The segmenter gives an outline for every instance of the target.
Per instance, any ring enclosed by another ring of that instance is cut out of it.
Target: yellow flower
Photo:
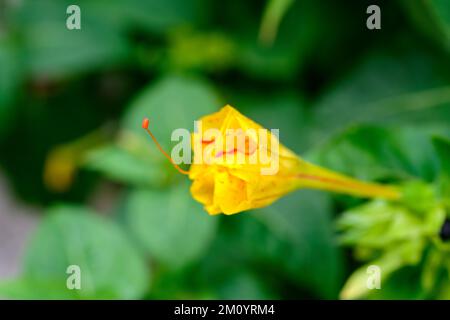
[[[210,214],[232,214],[251,209],[267,206],[286,194],[300,188],[313,188],[350,194],[365,197],[376,197],[388,199],[395,199],[399,197],[399,192],[393,187],[359,181],[306,162],[289,149],[279,143],[275,134],[244,116],[231,106],[227,105],[217,112],[200,119],[198,130],[192,134],[192,143],[194,151],[194,162],[187,173],[174,164],[181,172],[187,174],[192,181],[191,192],[194,199],[203,204],[206,211]],[[144,119],[143,126],[157,143],[155,138],[148,129],[148,120]],[[173,163],[172,159],[164,152]]]

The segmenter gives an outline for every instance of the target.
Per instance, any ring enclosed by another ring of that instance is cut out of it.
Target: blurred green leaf
[[[229,67],[233,64],[237,54],[234,42],[224,34],[216,32],[201,33],[186,29],[180,29],[171,33],[169,37],[169,44],[167,52],[169,66],[176,70],[195,70],[216,71],[223,70]]]
[[[328,19],[324,18],[328,11],[313,1],[284,1],[277,1],[275,6],[277,12],[275,16],[279,16],[279,9],[289,8],[281,23],[277,17],[273,19],[273,12],[264,18],[262,29],[258,31],[258,26],[249,26],[235,35],[236,41],[239,45],[238,65],[243,72],[259,79],[272,80],[292,80],[306,64],[308,55],[313,54],[324,33],[334,31],[329,29]],[[276,39],[272,39],[274,35],[274,28],[278,29]],[[258,40],[259,31],[264,43]],[[279,28],[274,26],[279,23]]]
[[[341,299],[349,300],[350,299],[358,299],[366,296],[370,291],[368,285],[368,281],[370,274],[368,271],[370,266],[374,266],[378,267],[381,272],[380,278],[384,280],[388,278],[391,273],[392,273],[403,265],[403,261],[395,256],[389,256],[381,258],[359,268],[351,274],[351,275],[347,280],[341,291],[340,296]],[[383,287],[383,283],[381,287]]]
[[[279,26],[283,17],[286,13],[295,0],[268,0],[266,6],[261,24],[259,37],[262,42],[266,44],[272,44],[276,37]]]
[[[128,54],[128,48],[127,39],[112,25],[105,24],[91,11],[80,4],[81,16],[81,30],[69,30],[66,26],[66,20],[69,16],[66,12],[67,7],[73,3],[69,1],[61,1],[43,0],[38,2],[32,1],[26,1],[18,7],[15,17],[14,22],[21,27],[23,33],[24,57],[25,65],[33,75],[40,77],[58,77],[91,70],[111,65],[126,58]]]
[[[434,244],[440,246],[441,242],[435,241],[446,218],[446,212],[430,186],[417,182],[411,182],[401,191],[406,196],[394,203],[381,200],[375,200],[344,212],[336,223],[341,232],[341,244],[354,246],[355,256],[358,260],[369,261],[366,265],[357,270],[350,276],[341,292],[341,297],[347,299],[366,297],[377,299],[396,298],[415,298],[424,297],[434,289],[438,275],[427,269],[438,270],[436,263],[441,264],[442,259],[429,261],[427,254]],[[366,283],[370,275],[366,270],[369,265],[374,265],[380,268],[382,283],[382,290],[370,290]],[[428,261],[423,271],[421,280],[408,284],[396,282],[407,274],[405,266],[414,266],[415,274],[421,271],[423,260]],[[394,292],[398,285],[399,293]]]
[[[426,298],[426,293],[421,286],[420,277],[421,268],[416,266],[407,266],[397,270],[390,275],[388,280],[382,285],[381,290],[371,290],[368,299],[375,300],[422,300]]]
[[[427,252],[423,266],[423,269],[421,277],[421,286],[427,293],[431,293],[435,288],[438,283],[442,274],[445,270],[444,265],[444,258],[441,252],[433,248]]]
[[[210,216],[191,197],[186,183],[182,183],[169,189],[160,191],[140,189],[131,192],[126,200],[126,222],[131,232],[152,257],[158,262],[171,269],[176,269],[184,266],[200,257],[209,246],[215,234],[218,217]]]
[[[409,14],[413,22],[417,25],[418,29],[422,31],[430,37],[439,43],[450,52],[450,3],[445,0],[426,0],[412,1],[404,0],[401,2]]]
[[[220,250],[223,254],[223,259],[230,264],[230,271],[238,260],[242,265],[248,258],[257,266],[257,270],[267,270],[261,276],[269,278],[275,273],[281,278],[286,277],[291,285],[295,284],[309,291],[314,296],[322,298],[336,298],[342,275],[341,272],[342,262],[339,250],[333,238],[332,225],[330,219],[330,204],[326,195],[315,191],[304,190],[288,196],[267,208],[237,216],[232,218],[229,238],[223,239],[223,246]]]
[[[116,226],[92,212],[82,207],[70,206],[58,206],[49,210],[30,243],[26,253],[22,278],[26,282],[18,281],[14,286],[4,286],[6,295],[9,292],[28,298],[40,298],[42,294],[56,298],[66,298],[73,295],[67,292],[66,281],[67,277],[66,270],[71,265],[79,265],[81,272],[81,290],[74,290],[74,296],[87,299],[133,299],[141,297],[147,289],[150,282],[148,270],[141,256]],[[39,284],[37,288],[33,287],[35,283]]]
[[[441,170],[439,180],[440,188],[440,192],[444,202],[449,209],[450,207],[450,140],[446,138],[440,137],[434,137],[433,142],[435,148],[438,155]]]
[[[312,150],[308,156],[310,160],[329,168],[362,179],[370,180],[392,178],[403,179],[420,178],[431,181],[437,176],[438,172],[437,158],[429,136],[424,132],[415,128],[402,128],[388,129],[371,126],[358,126],[349,129],[322,145]]]
[[[290,92],[280,92],[273,94],[268,93],[263,96],[258,92],[252,94],[244,93],[241,90],[231,98],[236,102],[236,107],[246,116],[259,123],[268,129],[279,129],[279,137],[282,144],[294,151],[299,153],[305,150],[307,145],[303,137],[309,129],[309,118],[306,109],[305,102],[296,93]]]
[[[84,5],[88,8],[85,10],[95,9],[95,13],[102,18],[111,20],[111,26],[120,21],[126,27],[130,29],[138,27],[153,33],[165,33],[179,26],[199,24],[207,19],[205,12],[208,7],[208,2],[205,0],[149,0],[145,1],[137,0],[103,0],[94,2],[87,0]]]
[[[442,62],[436,61],[428,55],[412,51],[406,54],[372,52],[361,65],[350,74],[340,83],[321,98],[314,109],[316,128],[311,136],[311,141],[319,141],[342,129],[355,124],[367,123],[386,126],[398,126],[398,124],[413,124],[417,127],[425,127],[433,125],[443,125],[449,128],[450,108],[449,66]]]
[[[254,274],[244,271],[235,273],[230,277],[226,279],[223,283],[218,289],[217,295],[216,299],[228,299],[232,300],[241,299],[253,299],[261,300],[273,298],[268,291],[263,280],[258,278]]]
[[[193,131],[194,121],[205,115],[212,113],[222,106],[214,90],[205,82],[198,79],[185,76],[172,75],[164,78],[146,88],[131,105],[126,113],[122,124],[124,129],[137,135],[146,141],[146,145],[148,145],[149,138],[141,126],[143,118],[148,117],[150,120],[150,128],[163,146],[170,146],[170,137],[174,129],[182,128]]]
[[[172,131],[176,129],[185,129],[191,132],[194,130],[194,122],[203,116],[216,111],[221,105],[214,91],[203,81],[190,77],[173,75],[166,77],[145,89],[131,105],[123,118],[119,142],[119,147],[128,151],[127,161],[120,165],[127,163],[130,165],[114,173],[110,171],[118,168],[106,168],[106,162],[101,170],[107,170],[113,178],[120,178],[124,181],[146,185],[161,185],[161,178],[169,175],[174,169],[169,167],[167,161],[155,146],[141,126],[142,120],[147,116],[150,120],[150,128],[160,143],[167,151],[178,142],[171,142]],[[147,171],[141,178],[133,174],[129,175],[131,169],[135,173]]]
[[[88,153],[84,161],[84,167],[101,173],[110,179],[130,185],[143,186],[161,185],[163,182],[168,180],[167,170],[161,170],[161,164],[153,160],[150,153],[143,152],[137,153],[133,153],[116,145],[109,145],[94,150]]]
[[[449,139],[442,137],[434,137],[433,142],[434,146],[436,149],[438,156],[441,172],[446,175],[450,175],[450,139]]]
[[[23,277],[18,279],[8,280],[3,280],[0,284],[0,297],[11,299],[29,300],[37,299],[41,300],[78,299],[79,296],[76,290],[68,290],[64,279],[60,279],[59,281],[43,280]]]
[[[338,228],[344,232],[341,236],[341,242],[344,244],[373,249],[381,249],[405,239],[409,239],[413,241],[422,235],[422,223],[421,219],[415,216],[401,206],[388,203],[380,200],[381,201],[372,201],[367,204],[362,205],[344,212],[337,222]]]
[[[272,261],[291,276],[293,280],[310,287],[315,293],[324,298],[334,298],[341,279],[340,255],[333,235],[330,212],[330,205],[327,195],[317,192],[304,190],[286,198],[263,210],[254,213],[254,217],[266,227],[270,233],[267,237],[276,239],[279,247],[275,255],[271,257]],[[259,250],[264,250],[262,246]]]
[[[412,211],[417,213],[422,214],[431,210],[436,207],[437,198],[434,186],[425,183],[421,181],[411,181],[402,186],[401,190],[402,196],[400,201],[404,206]]]
[[[16,111],[12,104],[18,93],[17,90],[22,80],[21,68],[19,59],[17,59],[18,51],[15,44],[11,39],[0,34],[0,109],[0,138],[6,129],[11,123],[13,116]]]
[[[379,259],[370,264],[380,267],[382,280],[380,289],[369,289],[367,285],[367,281],[370,274],[366,273],[369,265],[365,265],[353,273],[347,281],[341,293],[341,299],[358,299],[365,298],[377,300],[396,299],[422,299],[425,297],[420,284],[417,280],[420,276],[420,268],[408,266],[404,267],[404,262],[399,258],[392,255]]]

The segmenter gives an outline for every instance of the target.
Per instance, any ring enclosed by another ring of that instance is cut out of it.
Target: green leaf
[[[254,274],[244,271],[243,271],[232,274],[232,276],[227,278],[218,289],[217,299],[232,299],[230,300],[242,299],[246,300],[251,299],[261,300],[273,298],[266,287],[263,279],[258,279]]]
[[[371,290],[367,298],[373,300],[421,300],[426,299],[426,294],[421,285],[420,277],[421,268],[416,266],[407,266],[397,270],[391,274],[387,280],[382,285],[381,290]]]
[[[433,139],[433,143],[437,153],[441,170],[443,174],[450,176],[450,139],[449,139],[442,137],[434,137]]]
[[[441,170],[440,174],[439,181],[440,192],[444,202],[449,209],[450,207],[450,140],[446,138],[440,137],[433,137],[433,143],[435,148],[438,155]]]
[[[157,34],[164,34],[173,28],[194,22],[201,23],[206,17],[201,9],[205,8],[205,0],[155,0],[149,1],[131,0],[127,1],[117,0],[101,0],[97,1],[81,0],[74,3],[80,7],[81,13],[81,30],[67,30],[66,25],[66,19],[70,16],[65,11],[74,1],[64,0],[59,1],[43,0],[38,3],[30,1],[25,2],[18,7],[11,20],[22,31],[24,42],[24,54],[26,66],[33,75],[57,77],[109,67],[128,60],[132,54],[130,46],[129,33],[136,30],[145,30]]]
[[[368,56],[365,61],[334,88],[321,98],[314,109],[315,129],[311,136],[311,141],[319,141],[346,127],[361,123],[388,126],[397,126],[401,124],[413,124],[417,127],[426,127],[440,125],[449,127],[450,109],[450,94],[448,65],[443,61],[438,60],[428,55],[412,50],[406,54],[401,54],[389,52],[375,52]]]
[[[393,272],[399,268],[403,263],[398,259],[392,259],[395,258],[391,256],[389,257],[385,257],[378,260],[372,262],[359,268],[351,274],[344,285],[340,293],[340,298],[347,300],[354,299],[358,299],[366,296],[370,291],[368,284],[369,277],[372,275],[368,271],[370,266],[374,266],[378,267],[381,272],[380,276],[380,280],[386,278]]]
[[[405,8],[411,19],[416,25],[418,29],[440,44],[450,52],[450,3],[445,0],[427,0],[413,1],[403,0],[401,3]]]
[[[333,237],[333,227],[331,223],[329,198],[323,193],[308,190],[304,190],[285,197],[269,207],[252,212],[233,216],[229,222],[230,227],[226,238],[222,239],[222,246],[213,250],[222,252],[224,262],[229,263],[227,269],[232,270],[236,268],[236,262],[256,265],[257,272],[261,272],[263,277],[277,273],[280,279],[287,279],[286,285],[297,285],[303,290],[307,289],[312,296],[323,298],[336,298],[341,280],[342,263],[341,256]],[[234,249],[239,246],[239,250]]]
[[[337,222],[338,228],[344,232],[341,236],[341,243],[348,245],[355,245],[359,247],[374,249],[384,249],[390,245],[394,245],[400,241],[412,241],[421,236],[423,223],[422,220],[417,217],[402,206],[376,200],[344,212]]]
[[[167,51],[168,65],[175,70],[193,70],[216,71],[222,70],[230,67],[236,58],[235,44],[227,35],[217,32],[202,33],[183,28],[172,32],[169,36],[169,47]],[[202,47],[202,51],[197,49]]]
[[[161,164],[155,161],[150,152],[143,152],[149,149],[142,150],[138,153],[127,150],[115,145],[109,145],[94,150],[88,153],[85,157],[83,167],[100,172],[108,178],[116,181],[132,185],[143,186],[158,186],[168,180],[168,174],[167,170],[161,170]]]
[[[426,292],[431,293],[439,283],[440,278],[445,271],[445,262],[443,254],[439,251],[434,248],[430,248],[425,257],[423,265],[423,270],[421,276],[421,284]]]
[[[90,71],[114,64],[128,56],[128,44],[126,39],[113,24],[106,24],[92,11],[80,4],[81,16],[81,30],[69,30],[66,26],[66,20],[69,16],[66,12],[68,6],[74,3],[70,1],[61,1],[43,0],[38,3],[33,1],[24,2],[16,11],[13,22],[22,28],[24,44],[23,52],[26,66],[33,75],[42,76],[60,77],[76,73]]]
[[[49,210],[34,236],[31,240],[26,253],[21,279],[13,285],[2,284],[0,294],[6,294],[11,293],[17,297],[30,298],[41,298],[41,294],[54,298],[62,298],[73,297],[66,285],[66,281],[69,276],[66,272],[69,265],[76,265],[80,267],[81,273],[81,289],[73,291],[73,296],[85,299],[135,299],[141,297],[145,292],[149,285],[148,269],[139,253],[134,249],[127,239],[115,225],[85,208],[74,206],[58,206]]]
[[[4,37],[0,33],[0,112],[0,138],[10,124],[15,111],[13,104],[16,93],[22,79],[21,68],[20,69],[21,61],[17,57],[18,54],[16,46],[10,38]]]
[[[261,24],[260,31],[260,39],[265,43],[272,44],[277,34],[278,30],[280,24],[282,19],[288,10],[295,0],[269,0],[266,6]]]
[[[131,132],[143,138],[146,143],[149,139],[145,132],[141,127],[142,120],[147,116],[150,120],[150,128],[163,146],[171,146],[169,143],[173,129],[183,128],[191,131],[194,129],[194,121],[205,115],[212,113],[222,106],[216,94],[208,84],[198,79],[184,76],[173,75],[164,78],[146,88],[131,105],[123,120],[123,129]]]
[[[0,284],[0,297],[11,299],[30,300],[37,299],[42,300],[79,299],[80,297],[76,290],[68,290],[64,279],[60,279],[59,281],[46,280],[21,277],[21,278],[10,280],[3,280]]]
[[[342,290],[340,295],[341,299],[358,299],[365,298],[377,300],[402,299],[424,299],[424,294],[421,289],[420,281],[416,281],[420,277],[419,268],[409,266],[402,268],[403,264],[401,260],[391,256],[388,258],[383,258],[362,267],[353,273],[347,281]],[[381,271],[381,278],[382,280],[380,289],[371,289],[366,285],[370,275],[366,270],[371,264],[379,267]]]
[[[437,203],[437,199],[435,190],[432,186],[421,181],[412,181],[402,186],[401,191],[402,195],[401,200],[402,205],[414,212],[421,214],[427,212],[436,208]]]
[[[157,34],[163,34],[177,27],[187,25],[198,24],[207,19],[204,12],[208,5],[206,0],[152,0],[148,1],[134,0],[122,1],[124,0],[104,0],[100,1],[86,1],[87,11],[91,7],[96,8],[97,16],[108,18],[114,23],[117,19],[128,28],[133,28],[138,27]]]
[[[288,80],[293,80],[307,64],[309,55],[317,54],[317,48],[320,44],[320,39],[326,34],[328,41],[333,41],[333,37],[329,34],[335,35],[336,25],[331,28],[334,15],[328,14],[330,8],[311,0],[295,1],[288,1],[282,0],[272,2],[265,13],[260,30],[254,25],[247,22],[235,36],[236,42],[239,46],[238,65],[243,72],[257,78],[271,81],[275,79]],[[282,22],[280,16],[285,13]]]
[[[150,128],[162,146],[170,155],[170,147],[180,142],[171,142],[172,131],[176,129],[184,129],[190,132],[194,131],[194,122],[201,117],[216,111],[221,105],[214,91],[204,82],[195,78],[174,75],[166,77],[145,89],[130,106],[122,122],[122,129],[118,143],[118,147],[130,153],[127,157],[122,153],[121,158],[127,158],[126,162],[134,168],[129,167],[120,169],[110,167],[101,169],[109,171],[111,176],[139,185],[161,185],[161,179],[170,175],[174,170],[156,147],[153,142],[141,126],[142,120],[147,116],[150,120]],[[141,179],[134,174],[144,173]],[[131,176],[125,177],[131,171],[135,172]],[[111,170],[117,170],[114,174]]]
[[[408,241],[394,246],[380,257],[361,267],[354,272],[347,280],[339,295],[344,299],[355,299],[364,297],[368,295],[383,299],[381,296],[387,295],[391,296],[391,299],[395,297],[395,292],[391,291],[396,287],[389,285],[393,282],[392,278],[403,267],[417,266],[422,256],[425,244],[425,241]],[[381,290],[370,290],[366,283],[371,273],[367,271],[369,266],[377,266],[381,272],[380,276],[381,284]],[[413,285],[419,283],[420,288],[420,282],[415,276]],[[411,294],[414,290],[404,290]]]
[[[203,116],[216,111],[221,105],[212,89],[204,82],[197,79],[181,76],[169,76],[146,88],[132,104],[124,117],[119,138],[115,145],[100,149],[88,155],[85,163],[87,167],[104,173],[111,179],[121,182],[142,187],[165,185],[173,175],[174,171],[167,160],[154,145],[147,133],[141,127],[142,119],[146,117],[150,118],[150,128],[164,148],[170,153],[170,147],[176,144],[170,140],[174,129],[194,130],[194,122]]]
[[[399,128],[389,129],[371,126],[358,126],[349,129],[308,153],[308,159],[316,163],[337,171],[362,179],[370,180],[391,178],[402,179],[420,178],[430,181],[434,180],[438,173],[437,157],[428,134],[414,128]]]
[[[233,98],[233,101],[236,101],[236,107],[245,115],[268,129],[279,129],[279,137],[282,144],[294,151],[299,153],[306,148],[306,141],[302,138],[309,129],[309,126],[305,103],[297,94],[290,92],[278,92],[274,94],[267,93],[262,97],[259,92],[251,94],[245,93],[240,90]]]
[[[182,183],[166,190],[159,191],[140,189],[131,192],[126,201],[126,219],[129,229],[149,254],[159,262],[169,268],[174,269],[180,268],[197,259],[207,249],[215,234],[218,217],[208,215],[197,202],[192,199],[186,183]]]
[[[331,298],[335,296],[341,277],[340,255],[333,235],[330,212],[330,205],[328,196],[318,192],[303,190],[292,195],[259,212],[254,212],[254,217],[266,227],[270,233],[268,237],[278,242],[279,247],[272,261],[281,267],[296,281],[308,287],[319,296],[325,298]],[[260,250],[264,250],[262,246]]]

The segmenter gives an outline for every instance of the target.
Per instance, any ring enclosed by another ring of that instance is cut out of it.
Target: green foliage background
[[[408,0],[376,1],[382,12],[382,30],[366,29],[366,8],[375,1],[347,0],[343,1],[285,0],[254,1],[170,0],[41,0],[7,1],[0,1],[0,164],[19,200],[43,209],[41,222],[27,249],[20,278],[0,281],[0,296],[11,298],[163,299],[184,298],[258,299],[273,298],[450,298],[450,263],[447,244],[438,235],[450,208],[450,3],[446,0]],[[166,148],[170,147],[170,134],[175,127],[192,129],[193,121],[228,103],[267,128],[279,128],[282,143],[311,161],[358,178],[404,185],[408,196],[399,203],[371,202],[304,189],[288,196],[269,207],[232,216],[209,216],[190,196],[187,184],[157,151],[140,127],[142,117],[149,116],[152,130]],[[365,292],[365,263],[380,265],[385,272],[381,291]],[[81,6],[82,29],[69,31],[66,27],[66,7],[72,3]],[[66,290],[66,268],[73,263],[82,269],[82,290]],[[109,190],[106,209],[95,209],[92,200],[103,189]]]

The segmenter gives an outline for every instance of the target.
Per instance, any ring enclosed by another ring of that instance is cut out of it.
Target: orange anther
[[[148,118],[144,118],[142,124],[142,128],[144,129],[148,129],[149,125],[149,120]]]

